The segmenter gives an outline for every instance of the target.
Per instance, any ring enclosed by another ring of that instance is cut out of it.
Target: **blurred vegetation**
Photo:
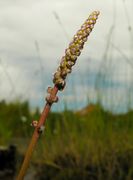
[[[73,112],[66,110],[60,113],[52,112],[49,116],[46,125],[45,133],[42,136],[36,149],[32,162],[35,166],[37,171],[36,176],[40,179],[108,179],[127,180],[133,179],[133,110],[123,115],[115,115],[110,112],[105,111],[99,104],[95,105],[91,105],[82,110],[77,112]],[[38,108],[33,112],[31,112],[28,102],[21,102],[7,103],[3,100],[0,104],[0,145],[7,145],[11,143],[16,143],[20,152],[24,153],[26,146],[29,142],[33,129],[30,124],[33,119],[38,119],[40,114]]]

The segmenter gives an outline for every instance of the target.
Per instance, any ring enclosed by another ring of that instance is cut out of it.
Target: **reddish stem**
[[[36,144],[37,144],[38,138],[39,138],[41,133],[39,131],[40,128],[45,125],[46,119],[51,108],[52,104],[50,104],[47,102],[40,117],[37,127],[35,129],[29,145],[25,155],[24,160],[19,173],[17,178],[15,179],[18,180],[23,180],[24,177],[28,168],[32,154]],[[58,89],[55,85],[54,87],[51,95],[53,97],[55,97],[58,91]]]

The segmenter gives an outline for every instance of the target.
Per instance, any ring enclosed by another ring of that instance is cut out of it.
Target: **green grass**
[[[40,179],[78,179],[76,178],[85,179],[106,179],[128,180],[133,179],[133,110],[127,113],[122,115],[114,115],[110,112],[106,112],[102,109],[100,105],[95,105],[92,110],[87,112],[83,115],[80,113],[75,113],[67,110],[61,113],[51,113],[46,123],[46,127],[44,135],[40,139],[32,160],[32,163],[38,165],[36,169],[37,173],[37,177],[40,177]],[[23,103],[19,105],[21,108],[21,112],[27,117],[28,121],[24,123],[18,119],[19,115],[18,103],[14,104],[8,104],[2,105],[3,109],[0,112],[0,129],[4,128],[4,130],[0,131],[1,135],[0,143],[10,144],[11,139],[17,136],[18,139],[23,137],[23,141],[26,142],[27,137],[31,137],[33,130],[30,126],[31,120],[39,117],[39,112],[31,113],[29,109],[28,103]],[[20,142],[18,149],[21,150],[25,144]]]
[[[61,175],[61,179],[73,179],[75,176],[80,177],[96,179],[133,179],[133,112],[130,112],[124,115],[113,115],[109,112],[105,112],[99,105],[96,105],[92,111],[82,116],[69,111],[64,112],[60,114],[51,114],[47,122],[46,128],[45,135],[40,141],[39,147],[37,151],[36,150],[36,155],[41,154],[41,158],[36,158],[45,164],[45,165],[41,173],[49,167],[48,170],[51,167],[59,170],[57,177]],[[70,173],[70,177],[66,175]],[[91,173],[93,174],[91,178]]]

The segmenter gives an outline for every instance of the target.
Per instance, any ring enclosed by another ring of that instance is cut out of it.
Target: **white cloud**
[[[43,90],[47,85],[50,78],[52,83],[52,73],[56,68],[60,59],[64,52],[64,49],[67,47],[68,41],[65,36],[64,28],[71,40],[71,38],[87,17],[90,12],[94,10],[100,10],[101,14],[95,28],[90,37],[81,56],[79,61],[77,63],[77,67],[73,69],[75,73],[89,71],[96,73],[102,60],[108,37],[109,31],[113,23],[114,3],[116,3],[116,24],[111,41],[124,53],[130,58],[131,40],[131,36],[128,30],[128,23],[132,21],[132,1],[130,0],[125,2],[125,7],[122,0],[114,1],[109,1],[103,0],[99,1],[95,0],[92,1],[88,0],[58,0],[54,1],[50,0],[8,0],[4,1],[0,0],[0,56],[11,78],[16,90],[18,96],[20,95],[25,98],[29,92],[32,92],[30,98],[39,105],[40,100]],[[129,81],[127,82],[132,83],[132,70],[126,60],[121,60],[121,63],[116,60],[124,59],[123,58],[118,51],[114,50],[110,47],[109,54],[113,53],[113,66],[112,71],[115,71],[113,79],[121,82]],[[1,66],[0,71],[1,78],[0,79],[2,85],[0,93],[1,98],[8,98],[12,89],[8,79]],[[43,65],[45,83],[42,85],[40,69],[40,61]],[[54,16],[53,11],[57,13],[63,25],[63,29]],[[39,45],[39,55],[36,49],[35,42],[36,40]],[[129,17],[127,21],[124,7],[127,8]],[[95,95],[92,93],[90,98],[94,99]],[[26,88],[28,93],[25,95]],[[128,76],[125,72],[128,71]],[[126,74],[127,78],[123,77]],[[75,81],[78,85],[78,80]],[[41,61],[39,58],[40,55]]]

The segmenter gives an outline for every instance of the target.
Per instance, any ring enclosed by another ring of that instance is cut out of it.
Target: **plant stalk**
[[[28,168],[32,154],[34,149],[41,134],[41,133],[37,130],[41,127],[45,125],[46,119],[48,115],[51,108],[52,104],[46,103],[45,107],[44,108],[40,118],[37,126],[34,131],[33,135],[31,139],[31,141],[28,147],[27,151],[25,155],[24,160],[22,164],[21,168],[17,177],[16,180],[23,180]],[[58,88],[55,86],[54,86],[52,94],[53,96],[57,96],[56,95],[58,91]]]

